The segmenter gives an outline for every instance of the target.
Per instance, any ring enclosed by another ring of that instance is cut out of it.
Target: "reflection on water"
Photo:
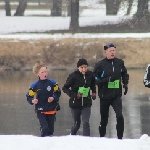
[[[37,79],[32,72],[28,71],[24,72],[15,71],[17,72],[6,71],[4,72],[0,72],[0,134],[34,134],[39,135],[39,125],[38,121],[34,112],[34,107],[28,104],[26,100],[25,94],[30,84]],[[150,103],[149,99],[150,93],[150,89],[144,87],[143,82],[143,78],[145,70],[129,70],[130,77],[129,90],[127,96],[123,96],[123,112],[125,120],[125,127],[124,138],[138,138],[145,133],[150,135],[150,126],[149,128],[150,120]],[[72,120],[70,110],[68,104],[68,96],[62,92],[60,100],[61,110],[57,114],[55,126],[55,131],[54,135],[67,135],[70,133],[70,129],[72,125]],[[99,111],[99,97],[94,102],[93,100],[92,112],[90,120],[91,132],[91,136],[99,136],[98,129],[100,118]],[[115,115],[111,107],[110,109],[109,122],[107,128],[107,137],[116,138],[116,122]],[[67,77],[71,70],[67,71],[57,71],[51,70],[49,73],[49,77],[57,80],[60,87],[62,87]],[[78,133],[78,134],[82,134],[82,125]]]

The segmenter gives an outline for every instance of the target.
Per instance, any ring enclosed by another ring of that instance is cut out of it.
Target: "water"
[[[34,106],[28,104],[26,100],[25,94],[28,90],[30,84],[38,78],[31,72],[29,71],[20,72],[20,71],[13,72],[15,71],[1,71],[0,74],[0,134],[31,134],[38,135],[40,134],[39,127],[39,123],[36,117],[34,110]],[[146,134],[150,135],[150,126],[149,128],[150,120],[150,99],[149,101],[150,93],[150,89],[144,87],[143,82],[143,77],[146,70],[128,70],[130,76],[129,91],[127,96],[123,96],[123,112],[125,120],[125,127],[124,138],[139,138],[142,134]],[[68,105],[68,101],[69,97],[62,92],[60,100],[61,110],[57,113],[55,125],[55,131],[54,135],[68,135],[73,122],[72,121],[70,109]],[[93,100],[92,112],[90,120],[91,132],[91,136],[99,137],[98,128],[100,120],[99,99],[98,97],[94,102]],[[72,70],[65,71],[61,70],[49,70],[49,77],[57,80],[60,87],[62,87],[67,77]],[[107,128],[107,133],[106,137],[116,138],[116,123],[115,114],[111,107],[110,108],[109,120]],[[82,124],[78,134],[81,135],[82,133]]]

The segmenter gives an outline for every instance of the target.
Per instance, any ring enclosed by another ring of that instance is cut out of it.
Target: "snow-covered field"
[[[37,137],[30,135],[1,135],[0,138],[0,149],[3,150],[149,150],[150,148],[150,137],[147,135],[142,135],[140,139],[123,139],[125,140],[112,139],[96,137],[92,137],[74,136],[69,136],[49,137]]]
[[[25,32],[44,32],[54,30],[58,30],[69,29],[70,19],[65,11],[62,12],[62,17],[51,17],[50,14],[50,10],[26,10],[24,15],[26,16],[24,17],[14,17],[13,15],[15,11],[15,10],[10,11],[12,15],[11,17],[5,16],[5,10],[0,10],[0,18],[1,16],[0,23],[1,25],[0,30],[0,34],[8,34],[18,32],[24,33]],[[80,4],[82,6],[86,6],[87,8],[80,11],[79,20],[79,26],[95,25],[104,24],[115,24],[122,21],[123,20],[129,19],[136,13],[137,7],[137,0],[134,0],[134,3],[129,16],[125,15],[127,11],[126,3],[122,3],[117,16],[106,16],[106,5],[103,3],[97,3],[100,1],[96,0],[89,0],[88,2],[86,1],[81,1]],[[45,15],[45,17],[38,17],[34,15]],[[2,2],[1,5],[3,4]]]

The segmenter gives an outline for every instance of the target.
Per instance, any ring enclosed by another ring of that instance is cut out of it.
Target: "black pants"
[[[41,129],[41,137],[49,136],[53,135],[54,129],[55,115],[56,114],[43,114],[39,112],[37,113],[37,117],[40,123]]]
[[[99,128],[100,137],[104,137],[106,133],[106,127],[108,123],[109,111],[109,106],[112,106],[115,112],[116,116],[116,120],[117,124],[116,125],[117,135],[118,139],[122,139],[124,130],[124,118],[122,114],[122,101],[121,97],[117,97],[113,99],[100,99],[100,108],[101,120]]]
[[[82,114],[83,129],[83,136],[90,136],[90,128],[89,121],[91,113],[91,107],[85,107],[84,109],[84,107],[81,109],[71,109],[72,116],[74,121],[74,124],[71,130],[71,135],[76,135],[77,132],[80,127],[81,121],[81,116]]]

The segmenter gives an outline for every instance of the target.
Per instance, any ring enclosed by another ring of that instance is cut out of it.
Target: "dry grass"
[[[149,47],[150,39],[135,39],[131,38],[125,39],[84,39],[78,39],[70,38],[68,39],[64,39],[56,40],[52,39],[36,40],[16,40],[12,39],[6,40],[0,40],[0,65],[2,69],[12,69],[16,70],[25,69],[31,69],[35,62],[42,60],[48,64],[52,68],[69,68],[76,67],[76,63],[78,59],[82,57],[87,59],[90,66],[93,67],[96,62],[101,59],[104,58],[103,53],[103,44],[110,41],[116,44],[117,48],[117,58],[121,58],[125,61],[125,65],[129,68],[142,68],[146,66],[150,62],[149,57]],[[96,56],[96,59],[93,57]]]

